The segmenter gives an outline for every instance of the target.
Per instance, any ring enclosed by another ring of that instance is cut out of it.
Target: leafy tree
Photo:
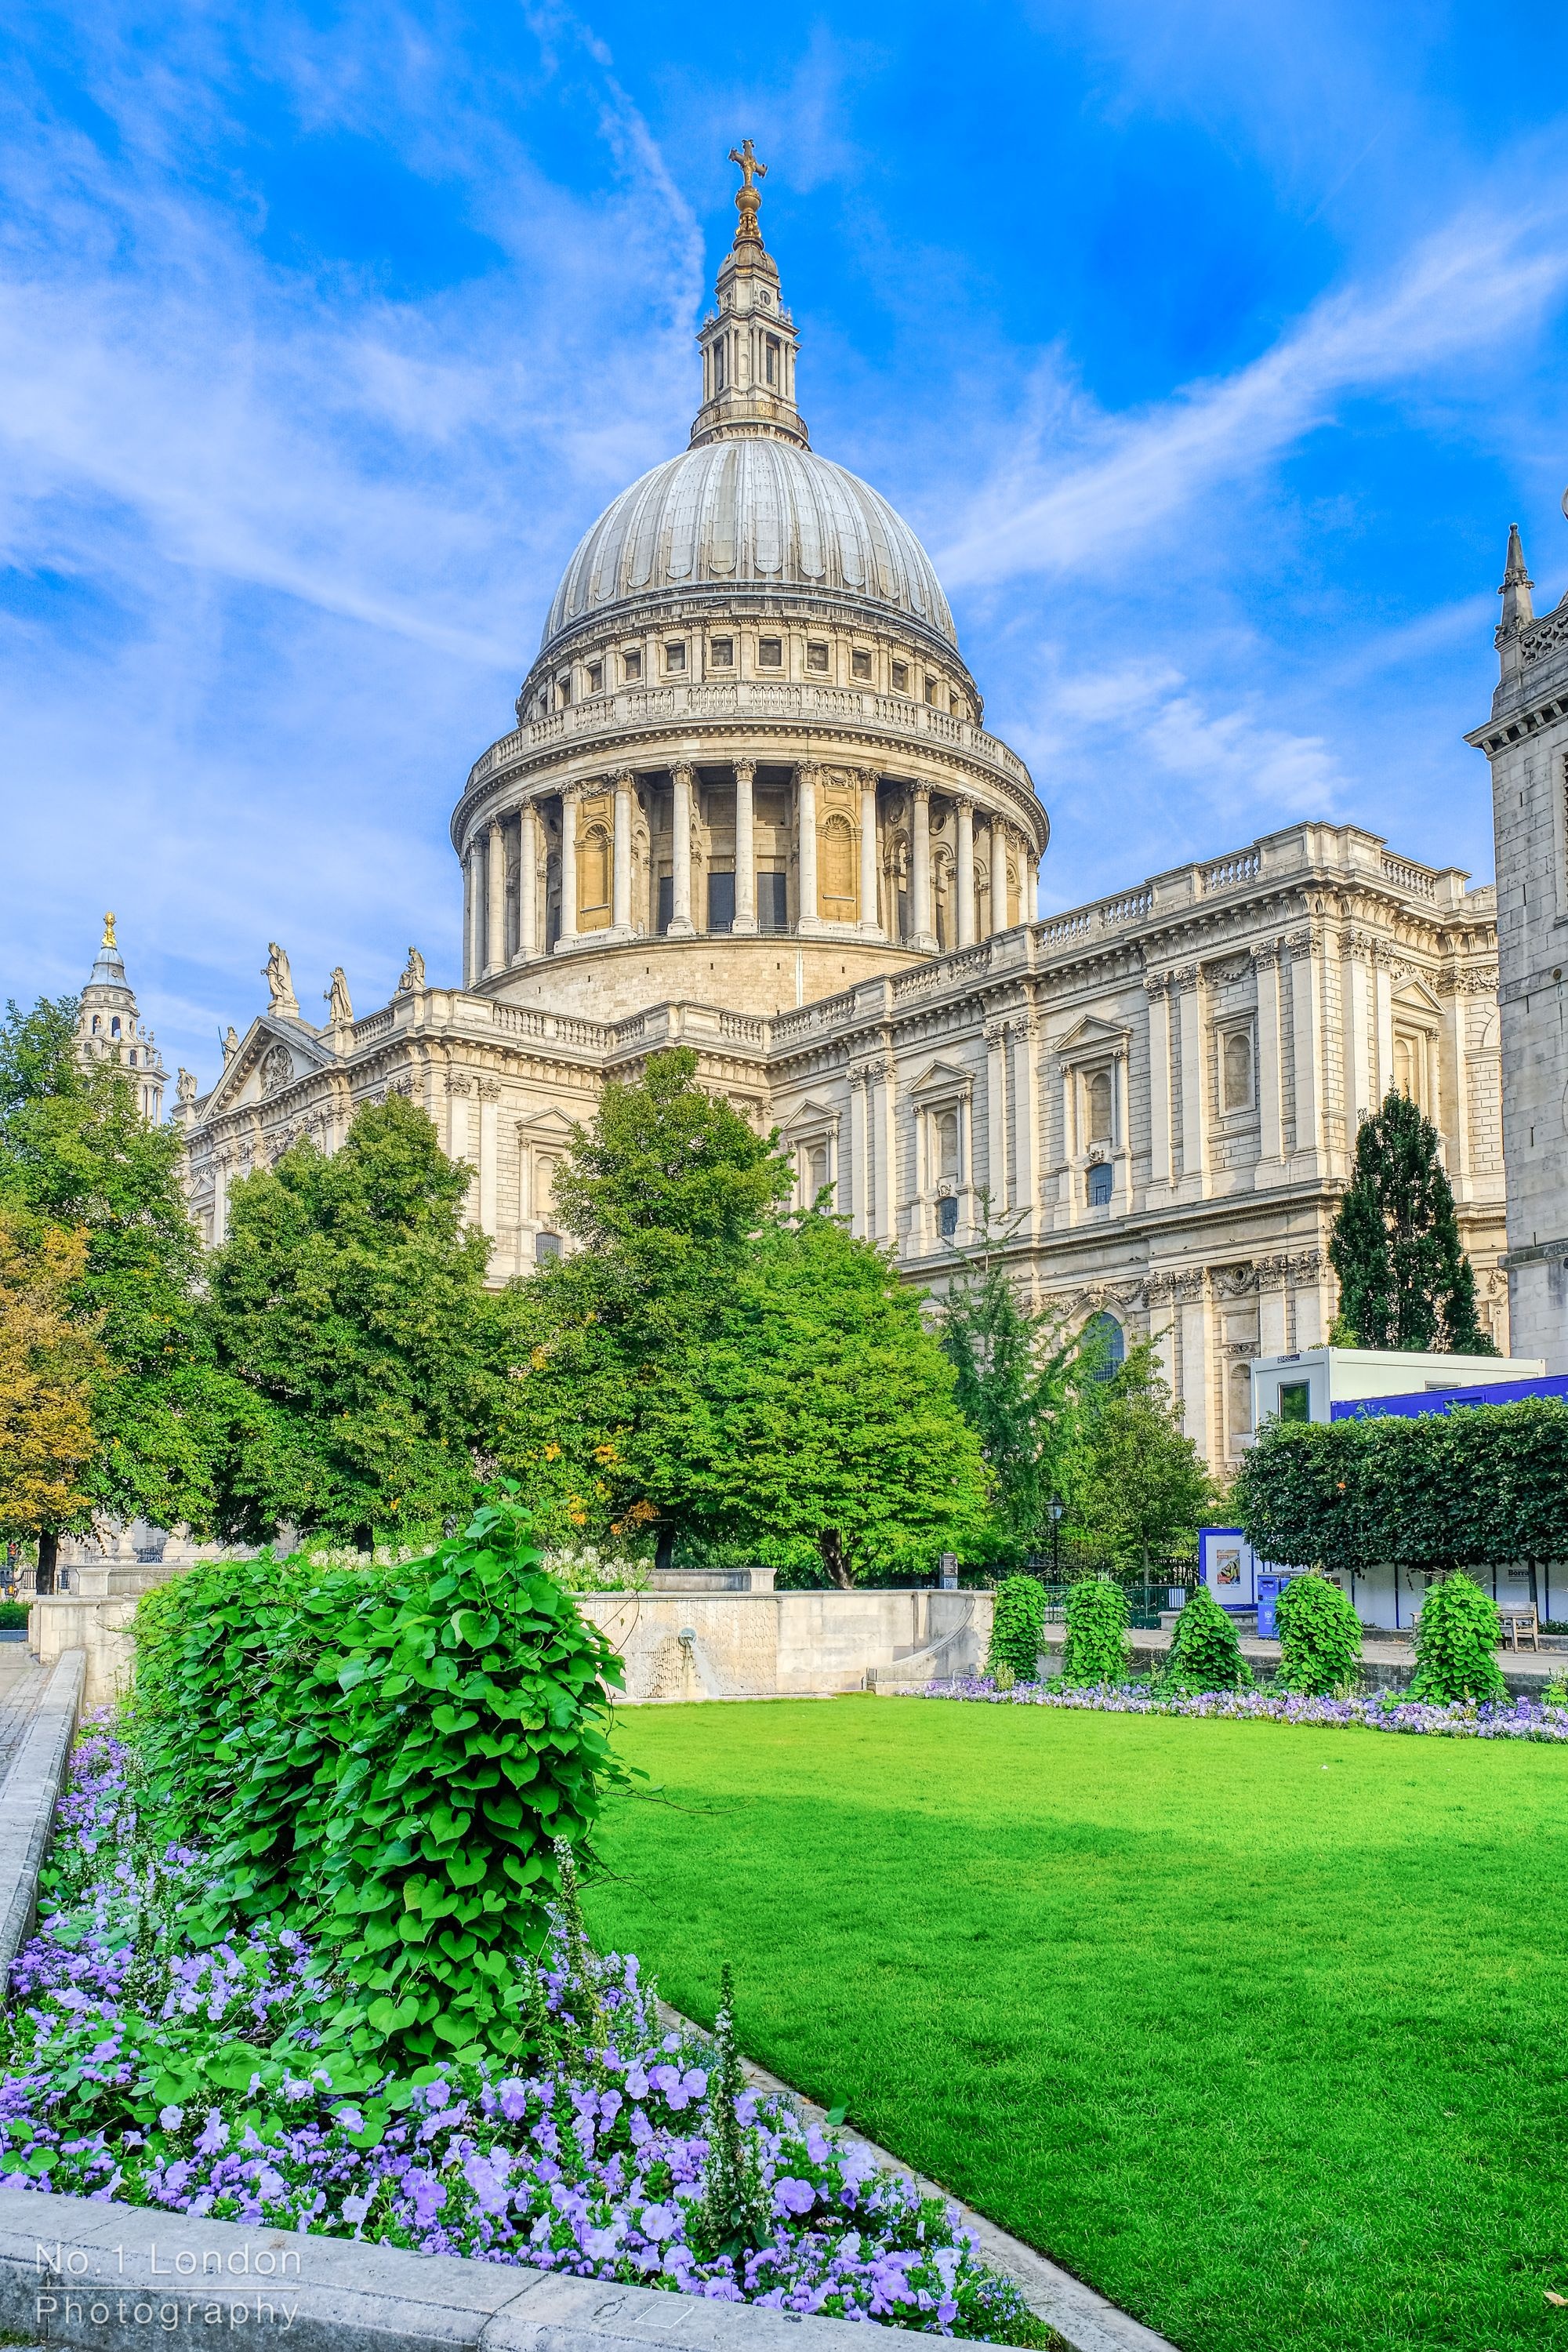
[[[479,1486],[479,1448],[494,1415],[492,1307],[482,1285],[489,1244],[462,1219],[470,1171],[445,1158],[428,1117],[398,1095],[357,1112],[340,1151],[330,1156],[303,1141],[232,1190],[229,1237],[210,1261],[211,1324],[220,1360],[244,1391],[217,1473],[223,1530],[244,1540],[267,1539],[283,1524],[368,1546],[378,1538],[414,1539],[471,1510]]]
[[[226,1409],[225,1385],[215,1374],[198,1307],[201,1247],[180,1186],[181,1140],[174,1129],[147,1125],[125,1074],[112,1062],[82,1066],[75,1051],[76,999],[40,1002],[27,1013],[12,1003],[0,1027],[0,1199],[47,1223],[86,1234],[86,1259],[68,1286],[68,1316],[93,1333],[103,1356],[91,1385],[92,1449],[75,1487],[81,1500],[70,1513],[39,1530],[39,1566],[52,1567],[59,1531],[85,1528],[94,1517],[207,1528],[211,1522],[211,1456]]]
[[[1068,1589],[1061,1679],[1070,1687],[1118,1684],[1126,1676],[1131,1659],[1127,1635],[1130,1611],[1123,1586],[1107,1576],[1080,1578]]]
[[[971,1540],[984,1507],[986,1480],[977,1442],[952,1403],[953,1374],[890,1262],[826,1215],[781,1216],[791,1174],[773,1146],[694,1085],[695,1055],[682,1049],[651,1057],[642,1085],[609,1088],[592,1133],[578,1141],[555,1191],[564,1221],[590,1247],[545,1268],[510,1294],[511,1361],[500,1453],[552,1535],[564,1528],[592,1538],[655,1528],[667,1560],[678,1538],[745,1545],[759,1558],[794,1568],[809,1559],[843,1586],[878,1572],[929,1567],[939,1550]]]
[[[1436,1702],[1501,1702],[1506,1696],[1506,1685],[1494,1654],[1500,1640],[1500,1622],[1496,1603],[1470,1578],[1456,1572],[1433,1583],[1426,1592],[1415,1628],[1416,1667],[1407,1695],[1413,1699]]]
[[[1355,1688],[1362,1650],[1362,1629],[1352,1601],[1339,1586],[1318,1572],[1310,1572],[1292,1578],[1279,1597],[1277,1614],[1282,1654],[1277,1679],[1279,1689],[1306,1696],[1347,1696]]]
[[[1338,1329],[1358,1347],[1421,1351],[1437,1349],[1484,1355],[1498,1352],[1478,1322],[1473,1270],[1462,1248],[1450,1184],[1440,1161],[1437,1131],[1408,1097],[1392,1090],[1379,1111],[1363,1121],[1358,1133],[1352,1178],[1341,1202],[1331,1239],[1330,1256],[1342,1289]]]
[[[1005,1260],[1010,1232],[992,1216],[988,1197],[982,1195],[982,1233],[978,1244],[959,1254],[961,1264],[942,1300],[937,1327],[942,1348],[956,1372],[954,1401],[977,1434],[994,1483],[991,1516],[980,1539],[990,1559],[1014,1563],[1032,1554],[1042,1540],[1049,1498],[1072,1488],[1082,1422],[1081,1393],[1088,1368],[1077,1339],[1067,1334],[1065,1316],[1056,1307],[1027,1308]]]
[[[1098,1385],[1087,1433],[1087,1471],[1074,1513],[1085,1529],[1104,1543],[1120,1561],[1139,1562],[1147,1582],[1152,1554],[1188,1546],[1216,1497],[1214,1482],[1194,1442],[1186,1436],[1151,1347],[1146,1343],[1131,1349],[1114,1377]]]
[[[90,1322],[71,1317],[71,1293],[85,1271],[89,1238],[83,1231],[68,1231],[0,1211],[0,1534],[28,1538],[69,1522],[89,1506],[82,1476],[94,1454],[93,1400],[108,1368]]]
[[[1022,1575],[1006,1578],[996,1588],[987,1664],[991,1672],[1005,1666],[1016,1680],[1035,1681],[1045,1632],[1046,1599],[1043,1587],[1035,1577]]]
[[[1158,1681],[1162,1691],[1173,1695],[1251,1689],[1254,1679],[1241,1654],[1236,1624],[1204,1585],[1191,1590],[1178,1618],[1170,1652]]]

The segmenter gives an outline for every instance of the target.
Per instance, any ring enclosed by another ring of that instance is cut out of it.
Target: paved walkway
[[[1568,1676],[1568,1645],[1543,1645],[1540,1652],[1500,1648],[1495,1655],[1513,1696],[1539,1696],[1554,1677]],[[1373,1635],[1363,1638],[1363,1657],[1364,1666],[1375,1670],[1373,1678],[1392,1685],[1406,1681],[1415,1671],[1415,1649],[1410,1640]],[[1135,1662],[1147,1663],[1168,1653],[1173,1635],[1167,1631],[1137,1630],[1130,1635]],[[1239,1644],[1244,1659],[1271,1675],[1280,1660],[1280,1643],[1243,1635]],[[1060,1653],[1061,1628],[1049,1628],[1046,1638],[1048,1652]]]
[[[48,1672],[38,1664],[23,1643],[0,1643],[0,1790],[3,1786],[31,1722],[39,1697],[48,1679]]]

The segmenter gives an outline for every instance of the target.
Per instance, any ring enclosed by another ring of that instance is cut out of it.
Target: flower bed
[[[1568,1706],[1526,1699],[1497,1705],[1439,1704],[1402,1700],[1390,1694],[1341,1699],[1252,1691],[1162,1696],[1147,1684],[1069,1687],[1049,1683],[1018,1684],[1002,1690],[987,1676],[934,1681],[916,1697],[1120,1713],[1212,1717],[1456,1738],[1568,1741]]]
[[[1037,2345],[1053,2340],[1012,2283],[984,2268],[955,2217],[836,2132],[805,2126],[784,2101],[744,2091],[728,2100],[740,2131],[724,2133],[721,2106],[735,2066],[732,2048],[665,2032],[635,1957],[593,1957],[569,1906],[537,1978],[539,2036],[552,2062],[516,2075],[494,2063],[427,2064],[344,2097],[312,2054],[331,1992],[302,1935],[264,1925],[225,1937],[199,1927],[210,1872],[199,1850],[165,1844],[138,1811],[134,1755],[106,1729],[79,1740],[43,1888],[41,1929],[15,1963],[12,2032],[0,2088],[0,2168],[11,2185],[486,2259],[930,2332]],[[713,2148],[729,2138],[728,2202],[714,2200]]]

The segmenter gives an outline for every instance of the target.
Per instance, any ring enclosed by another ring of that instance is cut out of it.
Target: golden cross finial
[[[738,165],[742,172],[745,187],[751,189],[754,178],[760,179],[766,176],[768,167],[755,159],[752,141],[749,138],[743,140],[739,149],[731,148],[727,158]]]
[[[731,149],[728,159],[739,165],[744,184],[736,192],[735,202],[741,215],[735,239],[736,246],[749,242],[762,243],[757,219],[762,192],[753,183],[766,176],[767,166],[755,159],[752,141],[749,138],[742,141],[739,149]]]
[[[113,950],[117,948],[115,933],[116,915],[110,910],[104,915],[104,930],[101,944],[103,949]]]

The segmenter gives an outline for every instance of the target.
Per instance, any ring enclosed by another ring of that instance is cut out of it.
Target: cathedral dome
[[[843,467],[790,439],[764,433],[709,440],[653,468],[616,499],[584,538],[565,571],[550,609],[540,653],[579,625],[606,618],[616,606],[686,590],[814,593],[857,604],[957,644],[951,613],[932,564],[913,531],[879,492]]]

